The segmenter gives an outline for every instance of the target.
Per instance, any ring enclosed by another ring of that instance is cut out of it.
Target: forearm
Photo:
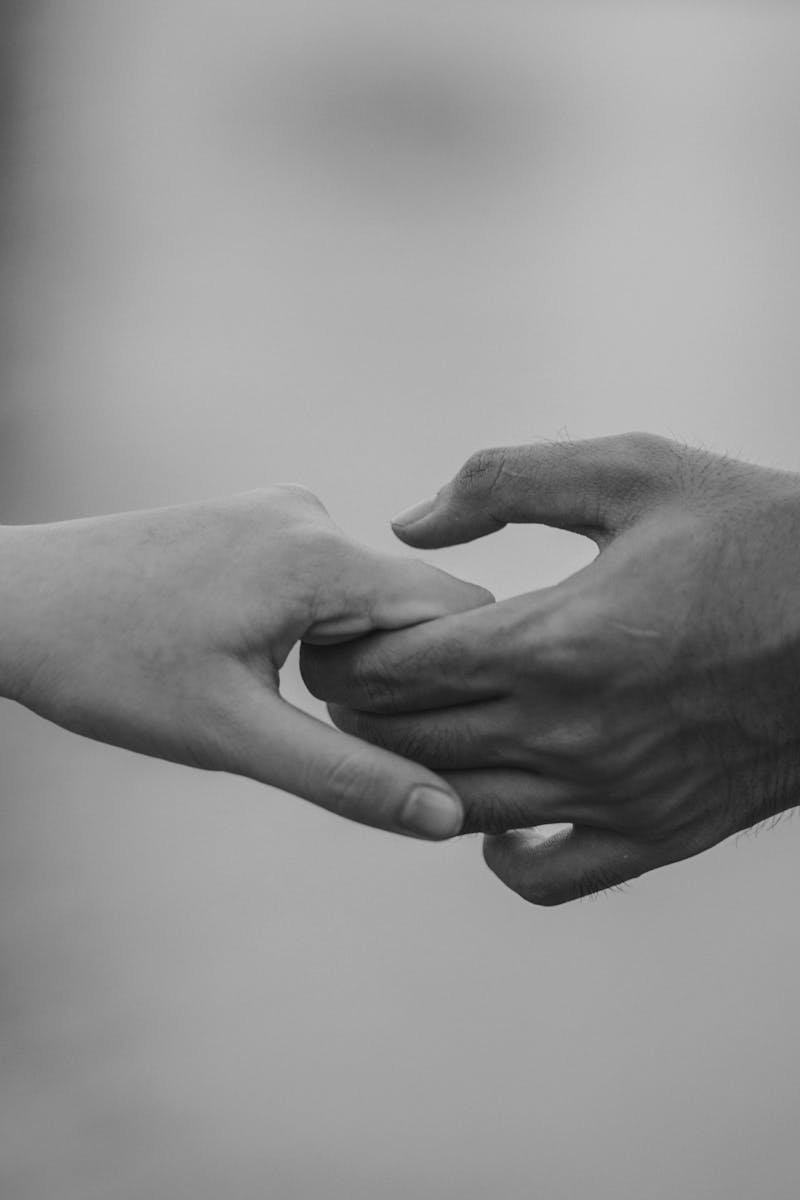
[[[36,673],[38,608],[46,586],[44,574],[44,526],[1,526],[0,531],[0,696],[22,701],[26,690],[26,680],[30,680]]]

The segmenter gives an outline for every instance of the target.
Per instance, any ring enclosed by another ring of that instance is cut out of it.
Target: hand
[[[721,458],[646,434],[575,443],[491,450],[474,456],[442,492],[395,523],[396,534],[412,546],[432,548],[463,542],[497,531],[509,522],[537,522],[585,534],[599,545],[599,557],[560,585],[411,629],[328,650],[306,649],[301,660],[305,680],[313,693],[328,700],[338,727],[426,764],[452,782],[467,807],[467,827],[495,832],[484,844],[485,860],[504,882],[533,903],[555,904],[624,882],[656,867],[697,854],[733,833],[798,803],[800,783],[800,477]],[[522,827],[569,822],[574,828],[549,839]]]
[[[425,769],[339,733],[280,699],[278,673],[297,640],[334,641],[413,624],[490,601],[489,593],[416,561],[377,553],[350,540],[333,524],[320,502],[303,488],[288,486],[182,507],[1,531],[4,575],[0,591],[0,682],[3,693],[70,730],[135,751],[203,768],[235,772],[285,789],[350,818],[384,828],[434,838],[447,837],[460,829],[463,810],[449,787]]]

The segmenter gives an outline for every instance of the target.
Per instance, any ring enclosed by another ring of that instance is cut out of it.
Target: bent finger
[[[409,714],[382,714],[368,713],[337,705],[328,705],[328,711],[335,726],[351,735],[425,765],[436,771],[466,769],[508,762],[510,750],[504,729],[503,710],[495,704],[475,704]]]
[[[585,819],[591,811],[590,806],[595,794],[572,783],[530,771],[507,769],[478,769],[471,770],[441,771],[442,776],[460,796],[465,812],[462,833],[477,833],[498,834],[534,826],[577,822]]]
[[[546,906],[557,905],[619,886],[662,864],[655,847],[643,845],[610,830],[578,825],[548,837],[534,830],[518,831],[487,837],[484,841],[484,858],[491,870],[510,888],[530,903]]]
[[[493,603],[494,597],[487,589],[456,577],[418,559],[378,553],[358,543],[342,540],[335,560],[331,562],[320,588],[314,622],[303,634],[303,642],[318,645],[328,645],[355,639],[380,630],[396,630],[443,617],[476,609]]]
[[[496,604],[388,633],[376,633],[352,643],[320,647],[302,643],[299,666],[307,689],[318,699],[356,709],[375,712],[410,712],[487,699],[507,692],[507,673],[494,636]]]
[[[432,500],[422,502],[396,517],[392,523],[395,534],[409,545],[429,549],[463,543],[493,533],[510,523],[540,523],[587,535],[600,544],[607,536],[641,513],[656,491],[663,491],[676,467],[678,448],[666,439],[639,433],[588,440],[493,448],[475,453]]]

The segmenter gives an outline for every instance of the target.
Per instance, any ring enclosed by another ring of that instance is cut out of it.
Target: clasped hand
[[[285,789],[340,814],[378,827],[430,838],[448,837],[461,829],[463,812],[455,792],[426,768],[347,736],[282,700],[278,688],[280,669],[298,639],[329,642],[413,624],[491,601],[490,594],[418,561],[374,552],[343,535],[314,495],[301,487],[283,486],[181,507],[1,530],[4,571],[0,585],[0,685],[3,694],[70,730],[138,752],[202,768],[234,772]]]
[[[481,452],[432,501],[419,505],[394,524],[397,535],[411,546],[434,549],[494,533],[510,522],[538,522],[589,536],[600,549],[595,561],[557,586],[337,647],[304,647],[301,668],[311,692],[328,701],[332,719],[341,730],[426,765],[453,786],[466,808],[465,830],[485,830],[485,860],[504,882],[534,904],[556,904],[622,883],[652,869],[696,854],[748,826],[797,804],[800,775],[800,485],[797,476],[726,459],[646,434],[579,443],[530,446]],[[548,839],[533,827],[568,822],[572,828]]]
[[[434,548],[479,538],[513,522],[543,523],[589,536],[600,550],[592,563],[558,585],[503,601],[419,561],[377,553],[346,538],[314,495],[293,485],[177,508],[2,530],[5,572],[0,583],[0,685],[3,694],[75,732],[176,762],[242,774],[309,799],[339,814],[389,830],[440,840],[462,831],[483,831],[485,859],[500,878],[529,901],[551,905],[622,883],[652,869],[697,854],[741,829],[795,805],[800,772],[800,482],[797,476],[725,459],[644,434],[593,441],[492,450],[475,455],[437,496],[398,519],[394,530],[409,546]],[[279,694],[279,671],[295,643],[302,641],[301,670],[312,693],[326,701],[337,730],[290,705]],[[536,828],[566,822],[570,829],[548,838]]]

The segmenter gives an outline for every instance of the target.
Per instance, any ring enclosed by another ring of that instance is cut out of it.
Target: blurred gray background
[[[140,0],[3,3],[0,486],[4,522],[29,522],[177,502],[295,479],[318,491],[339,523],[376,547],[393,547],[388,517],[438,487],[471,451],[485,445],[648,429],[777,466],[800,468],[800,9],[789,2],[534,3],[511,0]],[[246,781],[185,770],[79,740],[5,702],[0,709],[0,1192],[5,1200],[257,1200],[529,1200],[794,1197],[798,1189],[800,832],[794,820],[643,879],[626,892],[548,912],[525,905],[484,869],[477,838],[435,848],[358,827]],[[590,558],[589,544],[553,531],[517,529],[431,559],[506,596],[556,580]],[[286,693],[304,698],[293,663]]]

